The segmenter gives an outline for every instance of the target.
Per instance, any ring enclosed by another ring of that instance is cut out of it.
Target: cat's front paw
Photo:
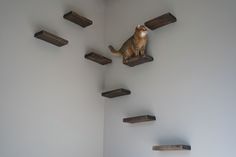
[[[128,63],[128,59],[124,59],[123,62],[124,63]]]

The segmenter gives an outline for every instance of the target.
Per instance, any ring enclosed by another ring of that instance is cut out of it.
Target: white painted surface
[[[0,48],[0,71],[1,75],[0,84],[0,157],[79,157],[102,157],[104,152],[104,157],[152,157],[156,156],[171,157],[211,157],[236,156],[236,152],[234,148],[236,144],[235,106],[236,98],[236,73],[235,69],[236,63],[235,42],[236,35],[235,0],[201,0],[197,1],[179,0],[107,0],[105,10],[103,0],[39,0],[1,0],[0,5]],[[149,51],[154,58],[154,62],[131,68],[121,64],[121,59],[113,57],[113,65],[106,67],[97,65],[84,59],[84,54],[90,50],[99,50],[109,56],[106,46],[110,44],[117,48],[132,34],[135,26],[166,12],[171,12],[177,17],[178,22],[149,33],[150,40]],[[45,29],[69,40],[69,45],[59,48],[34,38],[33,34],[41,29]],[[70,10],[76,10],[94,21],[94,25],[84,29],[63,19],[63,14]],[[165,153],[153,152],[150,147],[155,144],[177,144],[175,143],[191,144],[193,150],[189,152],[169,152]],[[141,115],[142,114],[155,114],[159,119],[155,122],[131,125],[123,124],[122,117]],[[109,90],[120,87],[129,88],[132,92],[131,96],[109,100],[101,98],[100,93],[105,89]],[[105,101],[105,128],[103,132],[104,122],[104,99]],[[104,132],[104,148],[103,147],[103,134]]]
[[[100,95],[103,88],[103,76],[105,68],[89,61],[84,59],[84,54],[91,49],[95,49],[104,52],[104,4],[97,0],[0,0],[0,7],[0,72],[1,76],[0,83],[0,157],[7,157],[103,157],[103,139],[104,105],[103,100]],[[59,48],[37,39],[33,37],[34,33],[41,29],[45,29],[69,40],[69,45]],[[71,9],[81,13],[94,21],[94,25],[84,29],[70,22],[63,19],[63,14],[71,10]]]
[[[121,87],[130,89],[132,93],[131,96],[123,97],[110,100],[106,100],[105,111],[105,124],[104,157],[111,157],[209,157],[236,156],[235,146],[236,144],[236,126],[235,122],[236,118],[236,109],[235,105],[236,101],[236,52],[236,19],[235,0],[198,0],[194,1],[184,0],[108,0],[106,13],[106,45],[112,44],[117,50],[121,45],[133,32],[136,25],[141,24],[150,19],[168,12],[172,13],[177,17],[178,22],[149,33],[149,52],[154,58],[154,62],[145,64],[132,68],[123,65],[120,58],[113,57],[114,62],[107,74],[106,81],[106,88],[111,89]],[[152,146],[156,144],[179,144],[177,143],[189,144],[193,147],[191,152],[155,152],[151,150]],[[142,114],[153,114],[157,116],[157,121],[149,123],[130,125],[122,123],[122,117],[141,115]]]

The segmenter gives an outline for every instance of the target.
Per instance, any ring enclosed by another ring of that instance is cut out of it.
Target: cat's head
[[[135,30],[136,33],[141,37],[146,37],[148,33],[148,32],[147,28],[143,25],[138,25]]]

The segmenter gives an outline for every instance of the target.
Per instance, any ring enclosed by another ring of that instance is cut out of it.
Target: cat
[[[138,25],[135,29],[135,33],[126,41],[118,51],[113,48],[113,46],[109,45],[109,48],[112,53],[113,54],[117,56],[123,56],[123,61],[124,63],[128,61],[128,59],[132,58],[133,57],[146,55],[145,54],[146,51],[145,51],[147,43],[147,36],[148,32],[147,28],[143,25]]]

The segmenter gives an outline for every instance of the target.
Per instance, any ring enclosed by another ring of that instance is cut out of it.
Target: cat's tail
[[[113,46],[109,45],[109,47],[108,47],[112,53],[112,54],[117,56],[121,56],[121,53],[113,48]]]

